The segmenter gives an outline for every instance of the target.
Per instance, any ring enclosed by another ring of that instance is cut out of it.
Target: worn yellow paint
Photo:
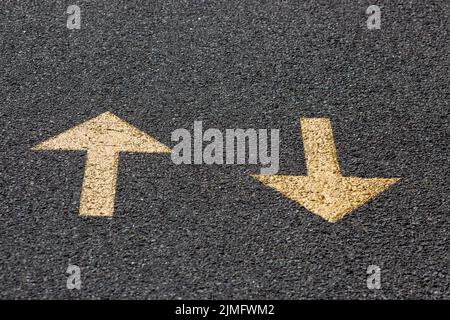
[[[168,147],[109,112],[107,112],[72,128],[33,147],[32,150],[79,150],[87,152],[83,182],[80,200],[80,216],[112,216],[114,211],[114,204],[119,156],[119,152],[144,153],[168,153],[172,152]]]
[[[295,201],[314,213],[331,222],[335,222],[376,196],[398,181],[398,178],[373,178],[345,177],[341,175],[330,121],[326,118],[301,118],[301,128],[307,168],[307,176],[265,175],[254,175],[254,177],[264,184],[276,190],[285,196]]]

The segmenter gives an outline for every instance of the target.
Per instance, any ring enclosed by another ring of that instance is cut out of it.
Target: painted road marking
[[[314,213],[331,222],[335,222],[387,189],[401,179],[395,178],[373,178],[345,177],[340,174],[340,170],[330,120],[326,118],[304,118],[300,120],[307,168],[307,176],[263,175],[252,175],[264,184],[276,190],[285,196],[295,201]]]
[[[171,149],[163,144],[109,112],[107,112],[70,129],[33,147],[32,150],[80,150],[87,151],[83,183],[80,199],[80,216],[113,216],[119,155],[120,152],[143,153],[170,153]]]

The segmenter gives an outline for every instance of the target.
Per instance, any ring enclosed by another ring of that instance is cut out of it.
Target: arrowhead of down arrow
[[[302,176],[288,176],[278,175],[274,176],[256,175],[254,177],[264,184],[274,189],[294,201],[300,204],[310,211],[320,216],[330,222],[335,222],[350,212],[372,199],[398,181],[400,179],[394,178],[371,178],[349,177],[338,176],[325,178]]]

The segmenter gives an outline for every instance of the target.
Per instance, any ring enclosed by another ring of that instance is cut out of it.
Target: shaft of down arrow
[[[308,176],[321,178],[330,177],[340,177],[340,172],[330,119],[324,118],[301,118],[301,129]]]

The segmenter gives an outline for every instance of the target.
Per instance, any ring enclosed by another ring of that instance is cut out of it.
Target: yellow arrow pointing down
[[[371,178],[345,177],[340,174],[339,165],[330,120],[325,118],[301,118],[301,127],[307,170],[307,176],[280,176],[252,175],[264,184],[276,190],[285,196],[295,201],[314,213],[331,222],[335,222],[358,207],[364,204],[401,179],[393,178]]]
[[[80,199],[80,216],[112,216],[114,211],[114,201],[115,197],[119,155],[120,152],[168,153],[172,152],[168,147],[107,111],[96,117],[43,142],[32,148],[34,150],[80,150],[87,151],[83,183]]]

